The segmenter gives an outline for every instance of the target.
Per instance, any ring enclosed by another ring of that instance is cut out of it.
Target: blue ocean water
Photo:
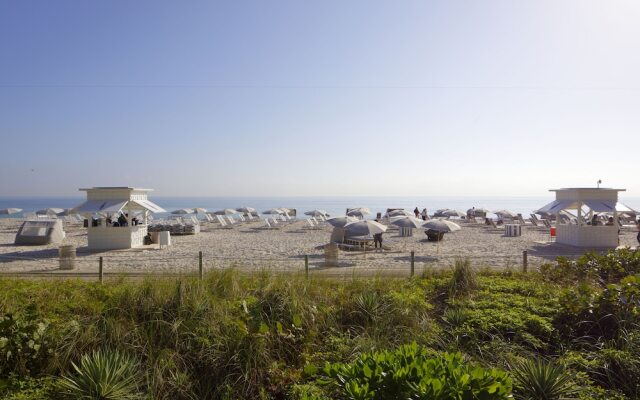
[[[297,209],[299,217],[306,211],[314,209],[324,209],[332,215],[344,215],[346,208],[355,207],[369,207],[374,216],[376,212],[383,212],[388,208],[403,208],[412,211],[416,206],[421,210],[426,207],[430,214],[437,209],[444,208],[457,209],[464,212],[472,207],[494,210],[506,209],[526,216],[554,199],[553,194],[543,197],[438,197],[433,196],[427,197],[396,196],[390,197],[246,197],[168,197],[150,196],[150,199],[168,211],[183,208],[203,207],[211,211],[226,208],[234,208],[246,206],[256,208],[259,212],[271,208],[284,207]],[[62,208],[71,208],[83,202],[84,197],[0,197],[0,209],[9,208],[22,208],[26,213],[49,207]],[[621,196],[621,202],[636,210],[640,210],[640,198],[625,197]],[[21,217],[20,213],[9,217]]]

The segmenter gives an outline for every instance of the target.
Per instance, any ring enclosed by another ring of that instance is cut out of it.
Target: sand
[[[385,250],[381,252],[339,251],[339,267],[324,267],[324,251],[321,246],[328,242],[331,230],[330,225],[321,230],[305,230],[305,221],[300,220],[276,230],[261,230],[262,221],[237,226],[232,229],[220,229],[216,224],[204,222],[198,235],[186,236],[172,236],[172,246],[160,250],[155,245],[140,249],[100,252],[88,252],[86,230],[79,225],[65,224],[66,237],[63,244],[77,246],[76,273],[95,273],[98,269],[99,257],[103,256],[105,273],[193,273],[198,271],[198,252],[202,250],[204,270],[233,267],[250,271],[265,269],[281,271],[304,271],[304,256],[308,255],[311,273],[349,276],[382,273],[397,275],[410,274],[410,251],[415,251],[415,270],[418,274],[425,268],[437,268],[450,267],[457,258],[469,258],[474,266],[494,268],[522,268],[522,251],[528,250],[529,269],[533,269],[559,255],[576,256],[585,251],[569,247],[543,243],[549,240],[547,229],[525,225],[521,237],[505,237],[502,229],[494,229],[481,224],[460,222],[462,230],[445,236],[440,243],[427,242],[423,230],[415,230],[413,237],[400,237],[397,230],[391,230],[384,234]],[[60,273],[58,255],[58,245],[36,246],[15,246],[13,243],[20,221],[12,219],[0,219],[0,272],[22,273],[27,272],[45,272]],[[621,246],[637,246],[635,227],[623,227],[621,234]]]

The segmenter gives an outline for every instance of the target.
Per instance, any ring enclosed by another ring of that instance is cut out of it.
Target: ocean
[[[372,217],[377,212],[384,212],[388,208],[402,208],[412,211],[416,206],[421,210],[426,207],[430,214],[437,209],[446,208],[456,209],[464,212],[471,207],[486,208],[493,211],[505,209],[527,216],[535,210],[552,201],[554,197],[551,193],[547,196],[541,197],[428,197],[395,196],[385,197],[163,197],[150,195],[150,199],[168,211],[183,208],[203,207],[211,211],[227,208],[250,207],[256,208],[260,212],[267,209],[280,207],[295,208],[300,216],[306,211],[314,209],[322,209],[333,215],[344,215],[346,208],[359,207],[367,207],[373,212]],[[9,208],[20,208],[27,212],[33,212],[47,207],[56,208],[71,208],[83,202],[84,197],[0,197],[0,209]],[[620,201],[635,210],[640,210],[640,198],[627,198],[622,195]],[[20,214],[9,216],[0,216],[19,218]],[[164,216],[160,214],[155,217]]]

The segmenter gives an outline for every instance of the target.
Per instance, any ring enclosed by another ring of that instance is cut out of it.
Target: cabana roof
[[[155,213],[166,212],[165,210],[156,204],[148,200],[136,200],[123,199],[119,200],[88,200],[73,209],[73,211],[80,214],[117,213],[126,208],[135,211],[142,211],[146,210]]]
[[[585,206],[595,212],[604,213],[623,212],[636,212],[618,201],[618,192],[626,190],[624,189],[602,188],[562,188],[549,190],[556,193],[556,200],[552,201],[535,212],[542,213],[553,214],[558,213],[564,210],[576,210]]]

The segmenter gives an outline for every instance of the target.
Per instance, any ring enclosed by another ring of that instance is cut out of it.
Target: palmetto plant
[[[62,378],[60,384],[62,393],[70,399],[95,400],[111,400],[122,399],[127,400],[139,398],[138,386],[140,381],[140,375],[137,360],[132,356],[113,350],[99,350],[89,354],[85,354],[80,361],[79,366],[72,362],[74,373]]]
[[[511,369],[511,373],[514,379],[514,390],[515,398],[519,400],[565,400],[577,398],[577,394],[579,389],[573,382],[571,377],[562,366],[555,363],[540,359],[534,359],[521,362]]]

